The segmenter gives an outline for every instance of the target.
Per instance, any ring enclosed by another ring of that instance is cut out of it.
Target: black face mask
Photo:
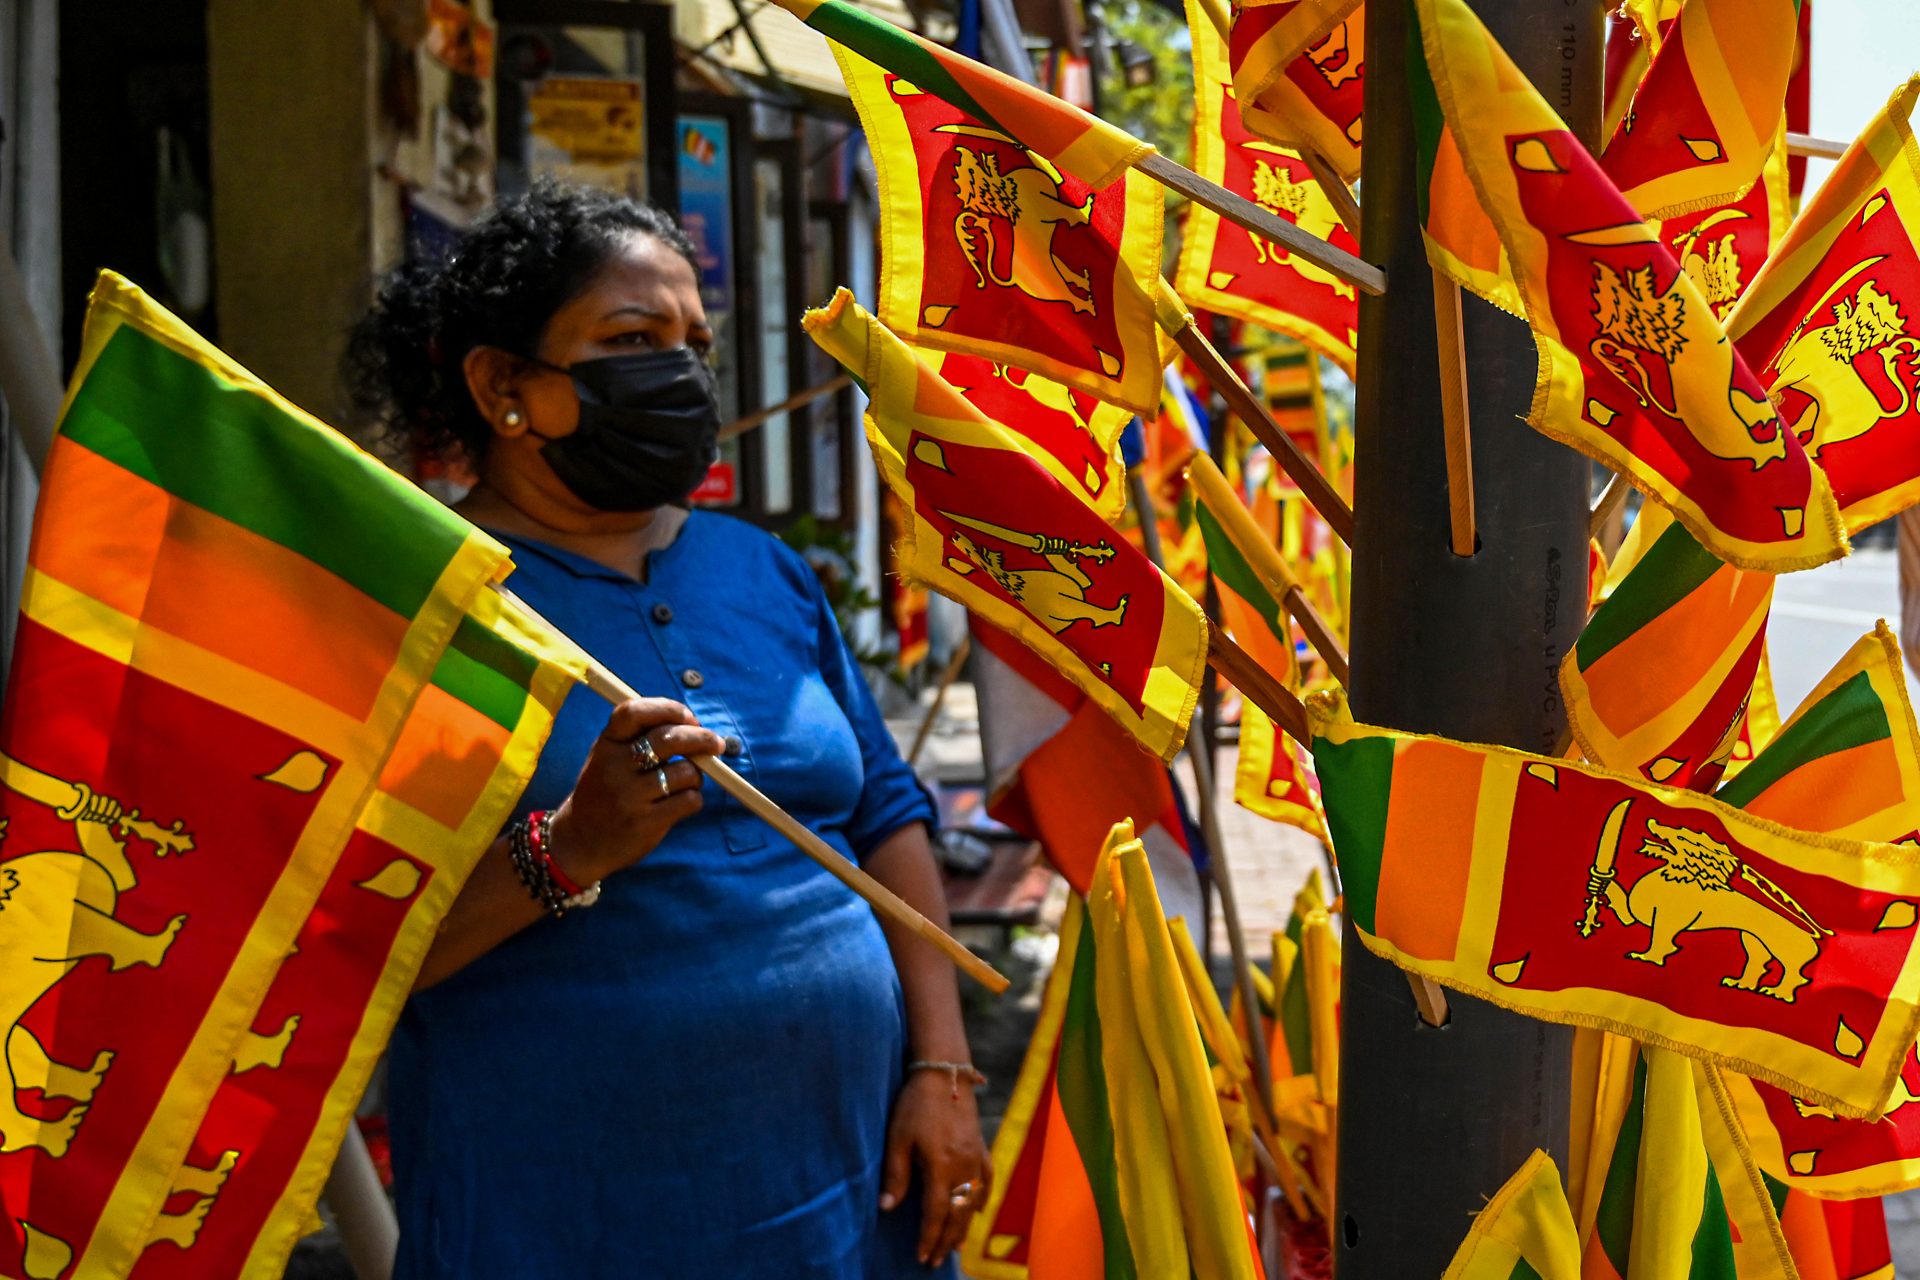
[[[626,512],[648,510],[685,501],[718,457],[717,436],[719,418],[714,374],[691,348],[681,347],[584,361],[560,370],[572,378],[580,404],[577,429],[565,437],[546,437],[540,452],[559,478],[579,499],[600,510]]]

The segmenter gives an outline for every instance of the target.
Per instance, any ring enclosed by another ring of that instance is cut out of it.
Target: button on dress
[[[876,1210],[887,1120],[905,1060],[904,1009],[896,969],[871,909],[778,834],[706,780],[703,807],[638,864],[607,879],[598,905],[535,924],[406,1005],[390,1050],[389,1105],[401,1238],[397,1275],[403,1280],[672,1277],[867,1280],[934,1274],[914,1260],[920,1204],[917,1186],[892,1214]],[[673,543],[650,554],[644,584],[561,549],[511,536],[514,591],[641,692],[685,701],[709,729],[741,740],[731,765],[844,854],[861,861],[902,826],[934,820],[931,802],[899,755],[807,563],[771,536],[728,516],[694,511]],[[555,807],[566,797],[607,717],[607,705],[582,685],[569,695],[519,811]]]

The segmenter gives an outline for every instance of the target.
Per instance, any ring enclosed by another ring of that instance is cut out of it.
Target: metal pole
[[[1468,297],[1463,315],[1480,550],[1468,558],[1451,552],[1432,289],[1416,210],[1415,145],[1406,76],[1411,5],[1367,5],[1368,85],[1363,182],[1363,256],[1388,270],[1389,294],[1361,299],[1351,657],[1354,713],[1369,722],[1474,741],[1550,751],[1564,726],[1556,669],[1584,622],[1588,467],[1584,459],[1524,424],[1535,381],[1535,349],[1524,324]],[[1441,1275],[1476,1212],[1537,1146],[1566,1164],[1571,1032],[1454,994],[1451,1020],[1440,1029],[1422,1025],[1404,977],[1365,950],[1351,929],[1343,941],[1342,1069],[1335,1246],[1339,1280],[1387,1280]],[[1476,12],[1584,142],[1598,145],[1604,0],[1473,0]]]

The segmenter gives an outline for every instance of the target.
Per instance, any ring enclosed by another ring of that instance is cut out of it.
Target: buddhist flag
[[[1688,0],[1666,33],[1627,110],[1606,147],[1600,166],[1632,207],[1648,218],[1660,218],[1728,204],[1742,197],[1760,176],[1781,124],[1789,78],[1795,61],[1799,0]]]
[[[1233,11],[1229,47],[1232,80],[1243,123],[1255,134],[1288,146],[1311,148],[1325,158],[1342,179],[1351,183],[1359,177],[1364,98],[1364,14],[1357,0],[1274,0],[1270,3],[1243,3]]]
[[[989,420],[841,290],[827,307],[808,312],[802,324],[814,340],[849,369],[869,392],[868,439],[886,481],[914,513],[905,560],[908,573],[1024,641],[1163,760],[1171,760],[1183,742],[1207,654],[1206,622],[1198,604],[1100,519],[1081,480],[1016,433]]]
[[[1151,296],[1160,274],[1163,195],[1157,183],[1125,174],[1100,191],[1071,175],[1003,129],[852,52],[835,49],[875,160],[882,198],[879,319],[910,344],[969,354],[1029,371],[1143,414],[1157,403],[1161,364]]]
[[[1898,647],[1884,622],[1858,642],[1814,690],[1751,765],[1715,797],[1775,823],[1852,838],[1913,844],[1920,805],[1920,736],[1908,701]],[[1773,1086],[1727,1073],[1726,1085],[1763,1170],[1785,1184],[1826,1196],[1872,1196],[1920,1185],[1920,1105],[1920,1063],[1911,1047],[1902,1057],[1887,1115],[1877,1123],[1849,1120]]]
[[[1040,1018],[994,1148],[995,1186],[972,1225],[961,1258],[968,1273],[983,1280],[1078,1280],[1101,1275],[1202,1276],[1249,1280],[1258,1274],[1227,1137],[1200,1033],[1144,852],[1123,821],[1108,836],[1086,901],[1070,900]]]
[[[992,68],[894,26],[843,0],[774,0],[821,35],[945,101],[991,130],[1014,138],[1092,188],[1105,188],[1155,150],[1151,145],[1065,101]]]
[[[1432,263],[1464,287],[1529,320],[1539,353],[1539,387],[1529,420],[1537,429],[1598,459],[1673,512],[1715,556],[1739,567],[1778,572],[1820,564],[1845,553],[1846,541],[1829,483],[1767,401],[1764,387],[1734,349],[1701,291],[1461,0],[1415,0],[1425,57],[1410,61],[1423,221]]]
[[[1920,344],[1920,158],[1909,121],[1920,87],[1920,76],[1905,84],[1836,165],[1728,320],[1727,330],[1774,400],[1782,421],[1829,478],[1848,530],[1863,529],[1920,501]]]
[[[1581,1275],[1587,1280],[1785,1280],[1795,1276],[1786,1241],[1750,1152],[1728,1121],[1724,1099],[1704,1067],[1668,1050],[1641,1044],[1629,1099],[1614,1135],[1593,1229],[1587,1239]]]
[[[331,1171],[343,1137],[440,922],[474,864],[503,826],[535,764],[557,708],[583,669],[578,652],[496,592],[477,595],[409,715],[371,798],[234,1054],[174,1185],[202,1180],[220,1185],[190,1250],[148,1249],[133,1273],[135,1280],[216,1276],[278,1278]]]
[[[485,585],[507,568],[505,549],[273,392],[110,272],[97,285],[77,369],[43,481],[0,742],[0,860],[16,952],[5,964],[13,1018],[0,1166],[0,1273],[36,1277],[147,1273],[278,1274],[438,919],[530,772],[552,707],[580,665],[555,639],[509,623]],[[534,671],[531,708],[485,674],[503,628]],[[356,952],[345,957],[316,938],[319,920],[335,921]],[[439,769],[447,785],[421,796],[406,762]],[[241,1084],[273,1103],[226,1107]],[[426,738],[422,718],[444,719],[446,730]],[[198,1253],[201,1230],[222,1262]]]
[[[1756,1075],[1848,1115],[1871,1117],[1884,1111],[1895,1072],[1920,1027],[1915,902],[1920,899],[1920,866],[1905,848],[1798,831],[1761,821],[1717,800],[1590,767],[1498,748],[1402,734],[1354,723],[1341,699],[1323,692],[1312,699],[1313,749],[1343,876],[1348,917],[1367,947],[1402,967],[1538,1018],[1610,1029]]]
[[[1598,608],[1561,664],[1560,681],[1572,732],[1589,761],[1663,783],[1708,791],[1717,783],[1736,746],[1756,684],[1774,586],[1774,575],[1733,567],[1713,557],[1679,523],[1670,523]]]
[[[1301,340],[1352,372],[1357,334],[1357,295],[1353,286],[1276,243],[1229,223],[1198,203],[1188,205],[1175,284],[1186,304],[1243,320]],[[1204,0],[1188,0],[1196,90],[1193,163],[1198,173],[1318,237],[1358,255],[1357,244],[1300,155],[1249,131],[1240,119],[1223,39],[1202,8]]]
[[[1268,348],[1260,363],[1262,396],[1275,423],[1324,473],[1337,478],[1338,462],[1332,440],[1318,357],[1312,349],[1299,342],[1281,339]],[[1277,494],[1292,498],[1301,492],[1284,470],[1275,466],[1268,472]]]
[[[1581,1280],[1579,1241],[1557,1167],[1545,1151],[1536,1150],[1475,1218],[1466,1237],[1443,1276],[1443,1280]]]

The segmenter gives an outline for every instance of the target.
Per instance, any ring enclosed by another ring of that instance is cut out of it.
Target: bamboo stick
[[[1361,235],[1362,216],[1360,207],[1350,187],[1342,180],[1329,161],[1315,149],[1302,143],[1297,149],[1314,178],[1334,208],[1343,225],[1358,243]]]
[[[894,922],[946,954],[957,967],[998,995],[1009,988],[1009,980],[778,806],[722,760],[714,756],[694,756],[687,759],[722,788],[867,902],[881,918]],[[588,655],[587,686],[615,706],[641,695],[596,658]],[[493,588],[541,625],[554,629],[507,587],[496,583]]]
[[[756,410],[720,427],[717,436],[718,441],[727,442],[761,425],[774,416],[804,406],[821,397],[835,393],[852,383],[850,374],[842,373],[826,381],[798,392],[778,404]]]
[[[1244,229],[1279,244],[1371,296],[1387,291],[1385,271],[1311,234],[1275,214],[1153,151],[1134,164],[1135,168]]]
[[[1433,276],[1435,326],[1439,363],[1450,524],[1450,545],[1455,556],[1470,557],[1475,553],[1477,539],[1474,497],[1468,389],[1466,380],[1461,291],[1459,286],[1435,269]]]
[[[1614,513],[1625,501],[1629,487],[1623,475],[1616,473],[1609,481],[1590,513],[1588,530],[1590,538],[1597,537]]]
[[[942,672],[935,690],[932,702],[917,731],[906,758],[910,767],[916,765],[938,717],[947,692],[963,668],[971,649],[971,634],[963,634]]]
[[[1232,413],[1245,423],[1341,540],[1351,546],[1354,525],[1351,508],[1315,463],[1277,426],[1266,409],[1196,326],[1192,316],[1169,287],[1162,281],[1155,295],[1156,320],[1221,393]]]
[[[1829,159],[1838,159],[1846,152],[1847,144],[1841,142],[1789,131],[1786,135],[1787,154],[1794,156]]]

